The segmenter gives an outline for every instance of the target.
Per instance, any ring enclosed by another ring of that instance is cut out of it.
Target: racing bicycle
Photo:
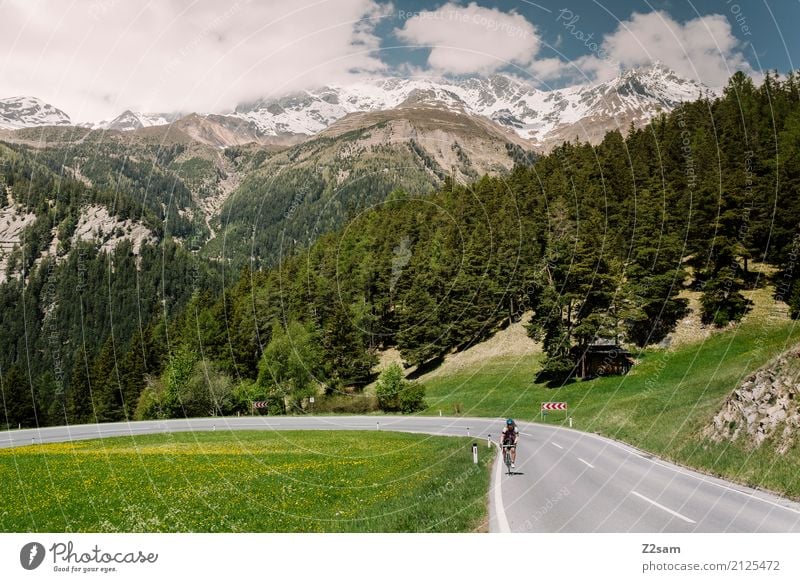
[[[503,450],[504,462],[506,466],[507,470],[507,475],[512,475],[512,462],[511,449],[517,445],[511,444],[507,445],[501,445]]]

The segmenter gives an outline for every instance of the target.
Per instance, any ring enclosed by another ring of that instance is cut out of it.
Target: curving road
[[[800,532],[800,504],[766,493],[707,476],[660,460],[626,445],[595,435],[558,427],[519,422],[521,437],[515,475],[504,475],[504,465],[495,462],[490,495],[490,532]],[[243,417],[133,422],[17,430],[0,433],[0,448],[103,437],[172,432],[218,430],[390,430],[452,436],[473,436],[480,445],[480,453],[485,455],[487,434],[495,435],[502,427],[502,419],[472,418],[345,416],[308,416],[304,417]]]

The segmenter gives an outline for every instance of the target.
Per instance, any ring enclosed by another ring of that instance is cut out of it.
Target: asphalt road
[[[503,463],[495,462],[490,495],[490,532],[800,532],[800,504],[766,493],[703,475],[652,457],[633,448],[595,435],[558,427],[520,423],[521,436],[515,474],[506,475]],[[479,454],[487,454],[487,434],[495,440],[503,425],[502,419],[475,418],[343,416],[308,416],[304,417],[251,417],[153,421],[29,429],[0,432],[0,448],[114,436],[205,430],[389,430],[440,435],[473,436],[479,444]]]

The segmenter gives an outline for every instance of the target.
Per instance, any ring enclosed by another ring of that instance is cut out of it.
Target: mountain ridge
[[[65,112],[35,97],[25,96],[16,96],[18,97],[0,98],[0,129],[18,129],[46,125],[71,125],[71,119]]]
[[[562,142],[576,137],[595,143],[608,131],[646,123],[661,112],[668,112],[682,102],[696,99],[706,93],[716,94],[718,90],[680,77],[667,67],[658,62],[648,66],[625,71],[610,81],[550,90],[539,89],[523,80],[504,74],[456,79],[377,77],[345,85],[332,85],[243,102],[230,113],[148,114],[127,110],[114,119],[80,126],[94,129],[131,131],[167,125],[191,118],[198,124],[226,126],[236,134],[234,141],[227,143],[216,135],[208,142],[217,145],[238,145],[246,141],[295,143],[320,133],[348,115],[417,107],[437,108],[488,119],[515,133],[534,147],[547,150]],[[4,100],[0,100],[0,128],[13,129],[49,124],[64,125],[72,124],[65,113],[40,101],[39,111],[52,110],[49,116],[42,113],[17,119],[2,117]],[[205,128],[204,133],[220,134]]]

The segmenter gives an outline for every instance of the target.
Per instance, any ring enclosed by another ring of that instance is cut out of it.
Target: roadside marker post
[[[376,422],[376,430],[380,431],[380,423],[378,422]]]
[[[476,464],[478,463],[478,447],[477,443],[473,443],[472,445],[473,463]]]
[[[491,434],[488,434],[487,437],[487,448],[491,448]]]
[[[470,433],[470,428],[468,427],[466,427],[467,435],[468,437],[471,436]]]

